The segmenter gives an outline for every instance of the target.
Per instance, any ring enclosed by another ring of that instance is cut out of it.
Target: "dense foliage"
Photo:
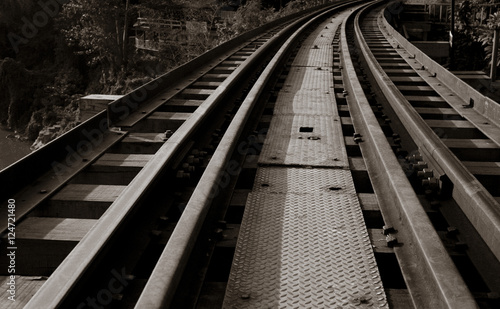
[[[31,139],[35,139],[41,129],[58,124],[62,132],[78,124],[78,114],[77,101],[81,96],[92,93],[113,94],[124,94],[165,72],[212,48],[219,43],[285,14],[289,14],[322,1],[226,0],[215,1],[211,0],[192,1],[184,0],[109,0],[105,2],[94,0],[1,0],[0,5],[0,34],[4,39],[0,41],[0,124],[23,133]],[[130,30],[140,14],[154,18],[174,18],[171,7],[182,8],[182,20],[205,20],[209,28],[217,30],[217,37],[205,31],[188,36],[189,43],[172,43],[163,45],[158,52],[153,53],[135,49],[129,38]],[[234,19],[221,22],[216,18],[221,7],[238,8]],[[197,6],[205,8],[198,11]]]
[[[488,69],[491,65],[491,61],[493,45],[493,29],[500,27],[500,15],[496,10],[493,1],[488,1],[480,0],[472,1],[466,0],[459,4],[458,8],[455,15],[455,22],[456,28],[454,41],[455,47],[455,61],[457,70],[473,70]],[[490,6],[481,6],[486,4],[492,4],[492,14],[489,15]],[[497,61],[496,66],[500,65],[500,61]]]

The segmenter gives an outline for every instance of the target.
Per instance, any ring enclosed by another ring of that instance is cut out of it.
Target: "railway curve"
[[[0,173],[2,183],[0,212],[16,224],[4,219],[0,262],[1,282],[15,287],[16,303],[8,299],[9,289],[2,293],[1,307],[10,308],[274,308],[497,308],[500,304],[500,206],[500,133],[498,104],[470,89],[399,36],[383,17],[388,1],[337,1],[288,17],[247,33],[158,78],[110,104],[106,110]],[[11,278],[12,251],[15,255],[15,276]]]

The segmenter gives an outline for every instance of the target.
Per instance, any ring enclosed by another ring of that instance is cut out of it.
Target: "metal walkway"
[[[333,49],[331,42],[343,16],[339,16],[323,24],[303,43],[277,100],[271,124],[260,158],[254,188],[247,201],[224,302],[224,308],[360,308],[369,307],[388,308],[386,297],[350,171],[333,89]]]

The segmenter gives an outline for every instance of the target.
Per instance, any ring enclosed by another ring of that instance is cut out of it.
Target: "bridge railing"
[[[429,72],[435,73],[439,80],[458,95],[461,98],[472,108],[488,119],[490,121],[500,127],[500,104],[484,95],[446,69],[440,65],[402,36],[397,30],[393,28],[385,18],[382,18],[383,24],[394,39],[396,39],[401,47],[414,56],[416,61],[420,62]]]

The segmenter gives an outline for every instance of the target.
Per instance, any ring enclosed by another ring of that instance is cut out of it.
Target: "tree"
[[[494,64],[497,68],[500,64],[500,58],[497,59],[496,63],[492,64],[493,44],[493,33],[495,29],[500,29],[500,12],[496,12],[489,17],[487,21],[487,30],[483,31],[479,36],[478,40],[482,45],[484,49],[485,55],[485,60],[490,68]]]
[[[247,0],[245,4],[240,6],[236,12],[232,20],[226,20],[219,24],[217,31],[219,39],[219,42],[223,42],[262,25],[274,19],[276,15],[273,8],[264,8],[261,3],[261,0]]]
[[[121,70],[127,61],[127,30],[128,0],[125,4],[120,0],[108,0],[104,6],[101,1],[95,0],[74,0],[65,5],[61,15],[58,19],[59,28],[69,46],[75,49],[76,54],[84,56],[87,62],[90,67],[95,67],[99,64],[105,70],[107,69],[112,74]]]

